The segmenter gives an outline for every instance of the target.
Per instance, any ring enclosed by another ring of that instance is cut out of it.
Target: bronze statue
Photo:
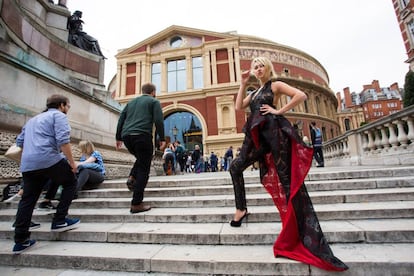
[[[97,55],[104,57],[100,49],[98,41],[94,38],[83,31],[82,25],[85,21],[81,20],[82,15],[82,11],[75,11],[68,19],[67,27],[69,32],[68,42],[80,48]]]

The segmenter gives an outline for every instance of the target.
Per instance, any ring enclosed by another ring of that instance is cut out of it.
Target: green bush
[[[404,90],[404,94],[403,101],[404,107],[408,107],[409,106],[414,105],[414,72],[410,70],[406,75],[405,78]]]

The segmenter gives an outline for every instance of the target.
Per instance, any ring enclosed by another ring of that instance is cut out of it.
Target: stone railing
[[[323,147],[325,162],[326,166],[361,165],[373,165],[377,164],[386,165],[414,165],[414,105],[391,115],[385,117],[354,130],[348,131],[343,135],[330,140],[324,143]]]

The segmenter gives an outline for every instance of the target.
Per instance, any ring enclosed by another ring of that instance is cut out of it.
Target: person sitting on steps
[[[95,150],[94,144],[88,140],[86,141],[80,141],[78,145],[81,151],[81,155],[80,160],[77,164],[78,169],[77,176],[77,189],[74,198],[75,200],[78,196],[78,192],[83,189],[94,189],[98,187],[104,180],[105,173],[106,173],[102,155],[99,151]]]

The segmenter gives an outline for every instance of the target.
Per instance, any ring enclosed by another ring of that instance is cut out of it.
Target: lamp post
[[[172,130],[172,132],[174,137],[174,141],[178,141],[177,140],[178,129],[175,125]]]

